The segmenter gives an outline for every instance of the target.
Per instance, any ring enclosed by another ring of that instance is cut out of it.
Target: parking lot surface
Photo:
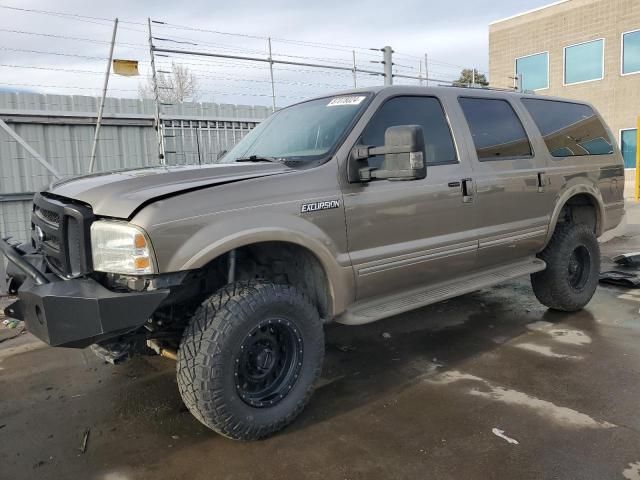
[[[102,363],[89,350],[49,349],[26,333],[0,343],[0,478],[15,479],[248,479],[252,478],[397,479],[640,479],[640,291],[601,286],[586,310],[573,314],[552,313],[536,302],[527,278],[358,328],[331,324],[327,329],[327,354],[322,379],[310,404],[294,424],[272,439],[253,443],[236,443],[212,433],[191,416],[181,402],[175,380],[175,364],[163,358],[141,357],[116,367]],[[614,239],[603,246],[605,256],[640,249],[639,236]],[[4,329],[0,341],[16,333]]]

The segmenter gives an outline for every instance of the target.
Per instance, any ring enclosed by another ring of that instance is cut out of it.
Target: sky
[[[488,71],[488,24],[492,21],[547,4],[551,0],[474,0],[436,1],[429,0],[359,1],[329,0],[306,2],[285,0],[217,1],[192,0],[188,2],[153,0],[122,1],[68,0],[46,1],[42,0],[0,1],[0,89],[21,89],[36,92],[99,95],[103,84],[114,17],[121,18],[114,58],[140,60],[141,76],[128,78],[111,75],[109,95],[117,97],[139,97],[139,86],[147,82],[150,74],[147,17],[163,23],[153,23],[154,43],[160,47],[266,58],[268,49],[267,37],[271,37],[274,58],[352,67],[354,52],[359,69],[382,71],[380,47],[393,46],[396,73],[418,75],[424,55],[428,55],[429,78],[448,80],[457,77],[462,67],[476,68],[481,72]],[[173,54],[155,57],[159,70],[170,70],[172,61],[189,68],[197,80],[199,100],[223,103],[271,105],[271,93],[268,65],[263,63]],[[276,66],[274,73],[277,102],[279,107],[302,98],[353,87],[353,73],[294,66]],[[356,79],[359,87],[380,84],[382,77],[359,73]]]

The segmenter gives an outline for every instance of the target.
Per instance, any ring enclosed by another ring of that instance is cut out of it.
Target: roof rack
[[[533,94],[536,92],[527,90],[519,91],[513,88],[502,88],[479,85],[479,84],[474,85],[458,83],[454,83],[450,84],[446,84],[442,86],[445,86],[461,88],[478,89],[483,90],[498,91],[512,93],[529,94]]]

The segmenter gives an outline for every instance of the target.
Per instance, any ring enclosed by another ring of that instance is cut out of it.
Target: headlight
[[[93,222],[91,226],[91,237],[93,268],[97,271],[124,274],[143,275],[155,273],[154,256],[151,244],[146,234],[141,228],[124,222],[102,220]]]

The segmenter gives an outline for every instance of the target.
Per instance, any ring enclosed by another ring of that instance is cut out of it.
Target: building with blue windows
[[[489,70],[491,86],[513,88],[516,74],[521,76],[523,88],[541,95],[552,95],[588,101],[595,105],[607,122],[623,153],[626,168],[635,168],[637,145],[637,127],[640,114],[640,0],[562,0],[546,6],[494,22],[489,26]],[[599,148],[596,144],[588,148]]]

